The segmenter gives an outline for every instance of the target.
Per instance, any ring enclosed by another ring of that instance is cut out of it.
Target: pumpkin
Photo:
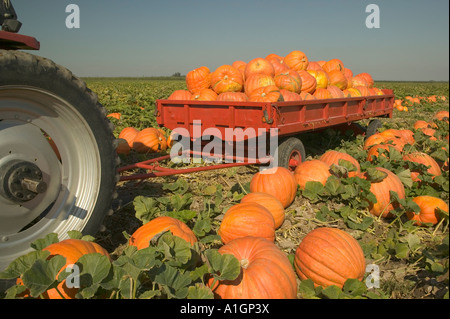
[[[120,138],[115,141],[117,141],[117,145],[116,150],[117,154],[129,154],[131,150],[131,149],[128,143],[125,139],[120,139]]]
[[[371,74],[370,74],[366,72],[362,72],[364,73],[357,74],[356,77],[360,77],[365,79],[367,83],[369,88],[372,88],[374,85],[374,80]]]
[[[224,215],[217,233],[220,237],[222,242],[225,244],[234,239],[247,236],[262,237],[274,243],[275,237],[275,223],[272,214],[263,206],[254,202],[243,202],[235,205],[229,208]]]
[[[333,70],[328,72],[329,81],[329,84],[332,85],[337,86],[339,89],[344,90],[347,88],[348,84],[347,78],[345,76],[343,72],[337,69]]]
[[[267,193],[257,192],[253,192],[255,193],[250,193],[246,195],[241,199],[241,203],[251,202],[259,204],[266,208],[272,215],[274,219],[275,225],[275,229],[279,228],[283,224],[285,217],[285,211],[283,206],[281,202],[274,196]]]
[[[261,87],[256,89],[252,91],[248,97],[249,97],[249,101],[254,102],[275,102],[282,101],[283,97],[278,87],[273,85],[268,85],[270,86]]]
[[[133,149],[139,153],[156,153],[167,150],[167,141],[164,135],[158,130],[154,128],[145,128],[139,132],[135,137],[133,143]]]
[[[360,97],[362,96],[361,92],[357,89],[352,87],[345,89],[343,91],[345,97]]]
[[[375,145],[374,145],[368,150],[367,155],[367,161],[371,162],[380,155],[380,150],[384,150],[388,152],[390,151],[390,147],[392,147],[398,151],[400,152],[403,150],[398,146],[390,144],[377,144]],[[383,152],[382,156],[386,157],[386,156]]]
[[[245,68],[244,73],[246,79],[255,74],[264,74],[273,77],[275,74],[274,68],[271,62],[263,58],[259,57],[248,62]]]
[[[192,96],[192,94],[190,91],[186,90],[175,90],[168,98],[168,100],[191,100]]]
[[[302,71],[298,71],[298,73],[302,80],[302,83],[301,92],[304,92],[312,94],[315,91],[317,84],[316,78],[313,76],[308,72],[304,70],[300,70]]]
[[[250,192],[262,192],[270,194],[277,198],[282,204],[284,208],[288,207],[295,199],[298,186],[296,181],[293,175],[287,168],[281,167],[274,167],[257,173],[254,175],[250,183]]]
[[[391,138],[404,140],[405,144],[413,144],[415,143],[414,134],[415,133],[410,130],[405,129],[403,130],[392,129],[388,129],[380,133],[380,135],[385,137],[389,140]]]
[[[111,113],[107,115],[107,117],[114,118],[118,120],[122,119],[121,118],[121,113],[117,113],[118,112],[114,113]]]
[[[367,87],[367,89],[369,85],[365,78],[360,76],[355,76],[351,78],[351,87]]]
[[[248,97],[245,93],[241,92],[225,92],[220,94],[219,94],[217,98],[217,101],[223,101],[242,102],[246,102],[248,101]]]
[[[306,55],[306,54],[301,51],[297,50],[294,50],[285,56],[283,63],[287,65],[290,69],[297,71],[306,70],[309,64],[309,61]]]
[[[298,73],[296,71],[290,70],[286,70],[288,71],[283,71],[275,75],[274,79],[275,83],[276,86],[280,89],[285,89],[296,93],[300,93],[301,91],[302,84],[302,80]]]
[[[221,255],[227,254],[232,255],[238,260],[241,267],[241,273],[234,281],[220,281],[215,283],[213,278],[209,279],[208,284],[211,288],[216,298],[225,299],[296,299],[297,295],[297,285],[295,272],[290,262],[285,253],[280,250],[275,244],[263,238],[253,237],[245,237],[232,240],[218,250]]]
[[[343,71],[345,75],[347,78],[348,79],[352,79],[354,75],[352,70],[348,68],[344,67],[344,71]]]
[[[370,91],[368,87],[364,86],[354,86],[354,88],[360,91],[362,97],[363,96],[369,96],[373,95]]]
[[[207,88],[209,89],[203,89],[196,93],[192,95],[191,100],[202,101],[213,101],[217,100],[218,95],[214,90]]]
[[[430,141],[431,140],[436,141],[437,139],[434,135],[436,132],[436,130],[432,128],[428,127],[427,128],[423,128],[421,129],[422,133],[428,136],[429,136]]]
[[[426,128],[430,127],[430,123],[427,122],[423,120],[417,120],[414,124],[414,130],[421,130],[422,128]]]
[[[66,258],[66,264],[61,269],[58,274],[65,270],[67,266],[75,264],[78,260],[78,259],[87,254],[98,253],[108,257],[111,262],[111,259],[107,251],[102,247],[96,243],[78,239],[67,239],[60,242],[54,243],[43,249],[43,250],[51,252],[49,258],[58,255],[62,256]],[[78,288],[68,288],[64,279],[63,281],[57,285],[58,291],[55,289],[50,289],[41,295],[46,299],[68,299],[75,299],[75,296],[78,291]],[[59,291],[62,295],[62,296],[57,292]]]
[[[307,92],[301,92],[300,95],[301,99],[304,100],[315,100],[317,99],[314,95]]]
[[[273,53],[269,54],[264,58],[266,59],[270,61],[270,60],[274,59],[274,58],[279,60],[282,61],[283,59],[283,57],[277,54]]]
[[[421,226],[426,223],[430,223],[436,225],[440,220],[440,216],[437,210],[438,208],[448,213],[449,209],[448,205],[441,199],[436,197],[424,195],[422,196],[413,197],[413,201],[420,207],[420,211],[417,215],[414,212],[408,211],[406,213],[409,220],[415,220],[415,225]]]
[[[329,81],[329,77],[327,73],[325,71],[321,70],[308,70],[307,72],[314,76],[316,80],[316,88],[321,88],[325,89],[328,87]]]
[[[305,161],[299,164],[294,171],[294,175],[295,179],[301,190],[305,189],[306,183],[310,181],[314,181],[319,182],[324,186],[327,180],[331,175],[330,170],[330,166],[326,163],[320,160],[308,160],[310,161]]]
[[[300,95],[300,94],[284,89],[280,89],[280,93],[282,94],[284,102],[285,101],[301,101],[302,99]]]
[[[133,143],[136,136],[139,132],[139,130],[133,127],[126,127],[121,131],[118,138],[126,140],[130,148],[133,148]]]
[[[381,133],[377,133],[370,136],[365,140],[363,149],[366,150],[367,150],[374,145],[380,144],[385,142],[388,137],[386,137],[380,134]]]
[[[208,67],[204,66],[203,66],[196,69],[189,71],[186,76],[186,82],[187,88],[192,94],[196,94],[200,92],[201,90],[209,88],[211,83],[211,73]]]
[[[232,66],[240,71],[242,76],[243,76],[243,80],[244,78],[244,71],[247,64],[247,63],[243,61],[237,60],[238,61],[234,61],[231,65]]]
[[[245,93],[248,96],[256,89],[267,86],[271,85],[274,86],[276,85],[274,80],[272,76],[267,75],[263,74],[254,74],[247,78],[246,79],[244,86]]]
[[[306,70],[308,71],[312,70],[317,71],[323,71],[323,69],[321,65],[316,61],[309,61],[309,62],[308,66]]]
[[[211,88],[218,94],[226,92],[238,92],[242,91],[244,83],[243,77],[240,71],[236,68],[230,65],[222,65],[213,72],[211,76]]]
[[[442,110],[437,112],[436,112],[433,117],[433,118],[438,120],[441,121],[447,121],[448,123],[449,119],[450,115],[449,116],[449,111]]]
[[[316,88],[316,89],[313,95],[318,99],[329,99],[333,98],[331,94],[327,89],[323,88]]]
[[[333,98],[343,98],[345,97],[343,91],[336,86],[332,85],[328,85],[327,88],[328,92],[329,91]]]
[[[283,60],[275,57],[271,57],[273,58],[266,59],[271,62],[274,69],[274,73],[275,75],[282,72],[286,72],[290,70],[288,66],[284,63],[283,64]],[[294,71],[293,69],[292,71]]]
[[[191,229],[184,223],[178,219],[167,216],[161,216],[153,219],[137,229],[132,235],[129,240],[129,245],[136,246],[138,250],[149,247],[151,240],[157,235],[167,231],[170,231],[173,235],[183,239],[193,245],[197,242],[197,238]]]
[[[332,71],[337,70],[341,72],[344,72],[345,69],[344,64],[340,59],[334,58],[336,59],[332,59],[326,62],[322,67],[327,73],[330,73]]]
[[[381,167],[376,167],[375,169],[386,174],[386,177],[380,181],[371,181],[371,185],[370,190],[376,198],[377,202],[369,202],[369,209],[370,213],[376,216],[381,216],[385,218],[393,217],[391,211],[398,207],[398,203],[391,203],[390,191],[396,192],[400,200],[405,198],[405,190],[403,185],[399,177],[389,170]],[[367,171],[359,176],[363,178],[368,179]]]
[[[294,262],[295,269],[301,280],[311,279],[315,286],[319,286],[326,287],[331,285],[335,285],[342,288],[346,280],[353,279],[362,280],[365,273],[366,265],[363,251],[357,240],[345,231],[335,228],[324,227],[317,228],[307,234],[300,243],[295,253]]]
[[[433,177],[438,176],[442,174],[439,164],[429,155],[425,153],[421,152],[412,152],[414,153],[406,154],[403,156],[403,160],[417,163],[422,164],[428,167],[427,172],[433,176]],[[419,170],[413,170],[411,173],[411,178],[415,181],[419,181],[418,175],[422,174],[423,172]]]
[[[348,173],[348,176],[351,177],[355,176],[355,175],[360,173],[360,165],[358,161],[352,156],[346,153],[333,150],[329,150],[323,154],[319,159],[323,162],[327,164],[329,166],[333,165],[333,164],[338,166],[341,159],[349,162],[354,165],[356,170]]]

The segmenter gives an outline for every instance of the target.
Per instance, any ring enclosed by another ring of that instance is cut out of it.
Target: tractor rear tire
[[[107,214],[112,213],[111,206],[116,194],[115,190],[118,179],[117,169],[119,162],[117,155],[113,127],[107,118],[105,108],[99,103],[96,95],[88,89],[83,81],[76,77],[68,70],[47,59],[23,52],[0,50],[0,271],[4,270],[10,262],[31,250],[30,243],[50,233],[57,233],[59,240],[67,239],[67,231],[76,230],[86,234],[94,235],[100,229]]]

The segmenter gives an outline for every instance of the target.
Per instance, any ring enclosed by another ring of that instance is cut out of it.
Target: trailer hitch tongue
[[[30,162],[18,160],[13,160],[0,166],[0,195],[15,202],[26,202],[32,200],[39,194],[45,193],[47,189],[47,185],[43,180],[43,175],[38,166]]]

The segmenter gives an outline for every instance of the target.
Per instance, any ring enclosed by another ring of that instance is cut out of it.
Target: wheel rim
[[[300,152],[296,150],[293,150],[290,155],[289,158],[288,166],[289,170],[293,172],[296,168],[302,161],[302,156]]]
[[[44,90],[23,86],[5,86],[0,88],[0,169],[15,161],[35,164],[40,170],[46,187],[44,192],[38,194],[31,200],[20,203],[0,194],[0,270],[4,268],[14,259],[30,250],[30,243],[50,233],[58,233],[60,240],[65,239],[68,230],[82,230],[88,222],[96,203],[100,185],[101,173],[100,157],[95,137],[86,121],[73,105],[49,92]],[[49,137],[57,147],[60,159],[49,142]]]

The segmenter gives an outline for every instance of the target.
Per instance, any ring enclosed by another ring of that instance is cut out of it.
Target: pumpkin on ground
[[[376,202],[369,202],[369,209],[370,213],[376,216],[381,216],[385,218],[389,218],[393,216],[391,211],[398,207],[399,204],[391,201],[390,191],[393,191],[397,193],[399,199],[405,199],[405,189],[399,177],[389,170],[382,167],[376,167],[375,169],[381,172],[386,174],[386,177],[381,180],[377,181],[371,181],[371,185],[370,190],[376,198]],[[363,178],[370,179],[367,172],[365,172],[359,176]]]
[[[138,133],[135,137],[133,141],[133,149],[140,153],[156,153],[167,150],[167,141],[165,137],[158,129],[154,128],[145,128]]]
[[[409,211],[406,212],[408,219],[417,221],[414,224],[421,226],[427,223],[435,225],[440,221],[440,217],[438,211],[440,209],[445,212],[449,213],[449,208],[447,204],[441,199],[436,197],[424,195],[422,196],[413,197],[413,201],[420,207],[420,211],[417,215],[413,212]]]
[[[341,159],[349,162],[355,166],[355,171],[350,171],[348,174],[349,178],[355,176],[360,173],[360,165],[358,161],[352,156],[346,153],[333,150],[329,150],[323,154],[319,159],[324,162],[328,165],[330,166],[333,164],[337,166],[338,166]]]
[[[285,211],[283,206],[281,202],[274,196],[267,193],[257,192],[253,192],[255,193],[250,193],[246,195],[241,199],[241,203],[251,202],[259,204],[266,208],[272,215],[274,219],[276,229],[280,227],[283,223],[285,219]]]
[[[439,164],[429,155],[425,153],[421,152],[412,152],[414,153],[406,154],[403,156],[403,160],[412,162],[422,164],[428,167],[427,172],[433,176],[433,177],[438,176],[442,174]],[[413,181],[417,181],[419,180],[418,175],[422,174],[424,172],[420,170],[413,170],[411,173],[411,177]]]
[[[129,245],[135,246],[139,249],[148,248],[151,240],[157,235],[167,231],[170,231],[173,235],[181,238],[193,245],[197,242],[197,238],[191,229],[184,223],[178,219],[167,216],[162,216],[155,218],[137,229],[132,235],[129,240]]]
[[[87,254],[98,253],[108,257],[111,262],[110,254],[102,247],[99,244],[79,239],[67,239],[53,244],[52,244],[43,249],[43,250],[51,252],[49,258],[58,255],[62,256],[66,258],[66,263],[59,272],[58,275],[70,265],[74,265],[78,260],[78,259]],[[42,294],[43,298],[48,299],[75,299],[75,296],[78,291],[78,288],[68,288],[64,279],[63,281],[57,285],[58,291],[54,288],[49,290]]]
[[[252,202],[243,202],[235,205],[229,208],[223,217],[218,232],[217,232],[224,244],[229,242],[234,239],[248,236],[261,237],[273,242],[275,239],[275,222],[271,213],[262,205]]]
[[[298,186],[296,181],[293,175],[287,168],[281,167],[274,167],[257,173],[254,175],[250,183],[250,192],[262,192],[270,194],[277,198],[282,204],[284,208],[288,207],[295,199]]]
[[[346,280],[351,279],[355,279],[362,280],[366,269],[364,254],[361,247],[356,239],[346,232],[336,228],[323,227],[314,229],[303,238],[296,251],[294,261],[295,269],[301,280],[311,279],[315,286],[319,286],[326,287],[331,285],[335,285],[342,288]]]
[[[133,148],[133,143],[136,136],[139,132],[139,130],[133,127],[126,127],[121,131],[118,138],[126,140],[130,148]]]
[[[241,268],[241,272],[237,279],[230,281],[220,281],[215,283],[213,279],[209,279],[208,283],[213,291],[215,298],[222,299],[297,299],[297,285],[295,272],[287,256],[273,243],[263,238],[253,237],[242,237],[231,241],[219,249],[219,254],[229,254],[235,256],[239,261]]]
[[[294,172],[294,176],[301,190],[305,189],[306,183],[312,181],[319,182],[324,186],[327,180],[331,175],[330,170],[330,166],[326,163],[320,160],[313,160],[305,161],[299,164],[296,168]]]

